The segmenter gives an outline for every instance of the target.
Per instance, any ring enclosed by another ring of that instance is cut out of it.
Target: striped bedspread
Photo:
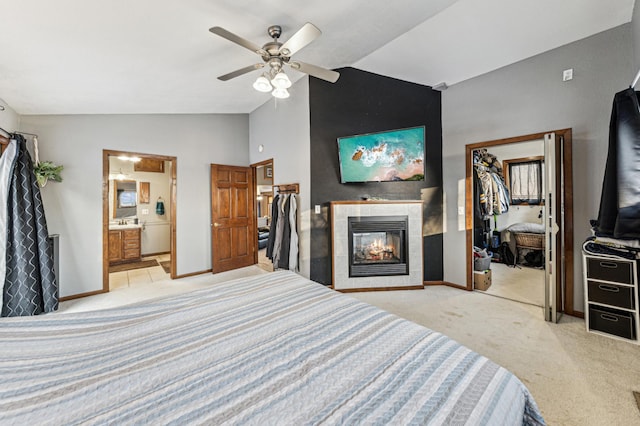
[[[0,424],[177,424],[295,424],[476,424],[497,425],[544,424],[528,389],[510,372],[443,335],[321,286],[290,272],[279,272],[218,284],[204,290],[114,309],[72,314],[50,314],[37,317],[3,318],[0,323]]]

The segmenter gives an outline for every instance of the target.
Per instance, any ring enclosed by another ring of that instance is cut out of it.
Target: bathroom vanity
[[[109,264],[114,264],[137,261],[141,260],[141,229],[140,225],[134,224],[128,225],[111,225],[109,228],[108,251],[109,255]]]

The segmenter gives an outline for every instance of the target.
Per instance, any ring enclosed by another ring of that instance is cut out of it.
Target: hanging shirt
[[[11,141],[0,158],[0,251],[3,253],[0,256],[0,282],[4,288],[6,269],[7,229],[8,224],[7,207],[8,196],[12,169],[17,153],[16,149],[17,141]],[[0,308],[2,305],[4,292],[0,288]]]
[[[298,271],[298,245],[297,222],[297,203],[296,196],[292,194],[290,202],[290,207],[289,220],[291,231],[289,258],[289,270],[294,271]]]
[[[278,218],[276,226],[276,233],[274,245],[273,256],[273,263],[275,268],[277,268],[279,263],[283,232],[284,228],[284,213],[283,208],[286,201],[287,195],[285,194],[280,197],[278,201]]]

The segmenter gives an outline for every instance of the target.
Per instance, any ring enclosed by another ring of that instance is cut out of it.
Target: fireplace
[[[409,275],[408,248],[407,239],[408,216],[360,216],[354,217],[348,216],[348,231],[349,277],[362,277],[400,275]]]

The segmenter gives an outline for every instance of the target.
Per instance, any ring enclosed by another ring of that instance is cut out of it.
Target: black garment
[[[6,274],[3,291],[2,316],[25,316],[54,311],[58,308],[58,287],[54,270],[53,252],[49,239],[40,190],[36,180],[31,159],[23,136],[17,135],[13,137],[17,143],[16,157],[12,166],[8,191],[7,210],[7,223],[1,226],[7,226],[7,246],[4,254],[6,258]]]
[[[640,116],[638,94],[631,87],[616,94],[614,99],[610,125],[609,145],[597,224],[595,229],[597,234],[601,236],[608,236],[619,239],[640,239]]]
[[[273,261],[273,250],[275,242],[276,230],[277,223],[278,219],[278,212],[279,214],[278,207],[279,196],[280,195],[276,194],[272,201],[272,211],[270,228],[268,241],[267,242],[266,257]]]
[[[289,219],[290,209],[291,205],[290,204],[291,195],[285,198],[283,209],[284,213],[279,219],[283,221],[283,225],[282,239],[280,247],[280,253],[276,267],[283,269],[289,269],[289,260],[291,237],[291,228]]]

